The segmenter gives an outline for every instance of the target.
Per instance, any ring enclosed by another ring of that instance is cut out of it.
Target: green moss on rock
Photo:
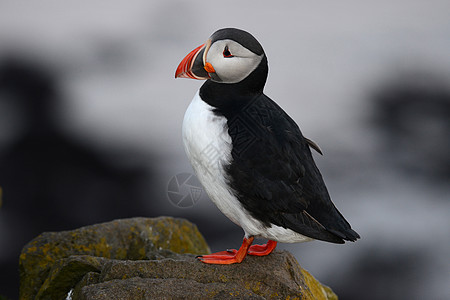
[[[135,218],[119,220],[80,228],[72,231],[52,232],[44,233],[31,241],[23,248],[19,261],[19,267],[21,280],[20,299],[33,299],[38,296],[42,299],[46,299],[44,290],[49,288],[52,276],[61,276],[61,268],[66,272],[73,272],[73,269],[64,264],[75,262],[63,260],[71,256],[78,255],[124,260],[137,260],[155,256],[158,251],[167,250],[178,253],[185,253],[200,254],[209,253],[209,247],[195,225],[183,219],[177,219],[169,217],[161,217],[157,218]],[[84,264],[89,269],[92,265]]]
[[[195,259],[195,255],[209,253],[209,249],[204,239],[195,226],[186,220],[167,217],[153,218],[138,218],[119,220],[85,227],[70,231],[44,233],[28,243],[23,249],[20,258],[20,274],[21,278],[20,299],[65,299],[70,290],[73,300],[128,299],[133,300],[161,298],[226,299],[232,298],[255,299],[337,299],[336,295],[327,287],[322,285],[306,271],[301,268],[297,261],[288,251],[277,251],[265,257],[248,256],[241,264],[227,265],[207,265]]]
[[[303,276],[305,282],[308,287],[310,292],[309,299],[326,300],[338,300],[338,298],[336,294],[328,287],[324,285],[323,285],[318,281],[307,271],[301,268],[301,272]]]

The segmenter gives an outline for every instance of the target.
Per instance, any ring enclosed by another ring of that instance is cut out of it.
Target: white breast
[[[231,160],[232,141],[228,133],[227,121],[225,117],[215,115],[212,107],[202,100],[198,92],[197,92],[187,110],[184,117],[182,130],[184,147],[187,155],[197,176],[209,197],[224,214],[233,222],[244,229],[246,236],[258,236],[282,242],[299,242],[311,240],[291,230],[274,225],[268,228],[264,226],[247,212],[239,201],[233,194],[228,185],[224,168]]]
[[[228,218],[238,225],[240,225],[240,220],[243,209],[240,203],[230,191],[226,182],[225,174],[223,166],[229,163],[231,158],[231,138],[228,134],[227,129],[227,123],[225,117],[216,116],[211,109],[214,109],[202,100],[197,92],[187,110],[185,114],[182,128],[184,147],[187,155],[197,176],[210,198]]]

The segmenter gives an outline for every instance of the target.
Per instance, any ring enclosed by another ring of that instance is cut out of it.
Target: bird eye
[[[233,56],[230,51],[229,52],[228,46],[226,46],[223,52],[223,56],[227,58],[229,57],[233,57]]]

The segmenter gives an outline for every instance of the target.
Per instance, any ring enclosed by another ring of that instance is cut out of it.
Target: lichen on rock
[[[209,253],[209,247],[195,225],[186,220],[167,217],[157,218],[136,218],[117,220],[110,222],[83,227],[72,231],[52,232],[43,233],[28,243],[22,250],[19,261],[20,279],[20,299],[33,299],[38,296],[47,294],[46,289],[55,290],[56,281],[51,279],[55,276],[61,280],[61,272],[67,272],[78,278],[78,273],[72,268],[84,266],[88,272],[96,265],[99,257],[108,259],[129,260],[141,260],[157,256],[162,249],[177,253],[185,253],[200,254]],[[83,256],[83,263],[78,260],[72,256]]]
[[[20,259],[20,270],[21,278],[20,299],[65,299],[70,290],[71,300],[125,299],[152,299],[156,298],[183,299],[227,299],[231,298],[254,299],[338,299],[329,288],[324,286],[302,268],[291,254],[285,251],[277,251],[265,257],[247,257],[241,264],[227,265],[212,265],[204,264],[195,259],[195,255],[209,253],[209,248],[196,226],[185,220],[166,217],[152,219],[140,218],[117,220],[112,222],[89,226],[74,230],[55,233],[44,233],[33,240],[24,247]]]

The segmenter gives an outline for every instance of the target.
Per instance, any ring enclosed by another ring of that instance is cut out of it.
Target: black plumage
[[[229,185],[240,202],[249,213],[268,227],[272,224],[287,228],[309,237],[335,243],[342,243],[346,240],[355,241],[359,236],[335,207],[331,200],[321,175],[312,157],[310,147],[316,148],[314,144],[303,136],[298,126],[283,109],[263,93],[268,71],[267,59],[263,51],[263,57],[258,67],[245,80],[232,84],[223,84],[209,80],[204,83],[200,90],[200,95],[203,100],[214,108],[214,113],[227,119],[228,133],[232,140],[231,162],[225,169]],[[262,49],[252,49],[253,43],[246,36],[245,43],[251,51],[262,51]],[[228,38],[233,38],[233,32],[227,32]],[[239,36],[234,38],[243,44]]]
[[[213,202],[232,221],[243,228],[245,234],[241,247],[237,250],[228,250],[198,257],[202,262],[210,264],[230,264],[242,262],[246,255],[261,256],[269,255],[275,249],[278,242],[296,243],[316,239],[341,244],[346,240],[355,241],[359,236],[332,203],[322,177],[312,157],[311,148],[322,154],[320,148],[312,141],[304,137],[294,120],[287,115],[285,111],[263,93],[268,73],[268,62],[262,46],[250,33],[234,28],[225,28],[217,31],[202,45],[189,52],[176,68],[175,77],[206,80],[188,107],[183,122],[183,141],[186,153],[200,181]],[[255,237],[268,238],[268,243],[261,245],[252,245]],[[210,157],[204,150],[215,148],[215,157]]]

